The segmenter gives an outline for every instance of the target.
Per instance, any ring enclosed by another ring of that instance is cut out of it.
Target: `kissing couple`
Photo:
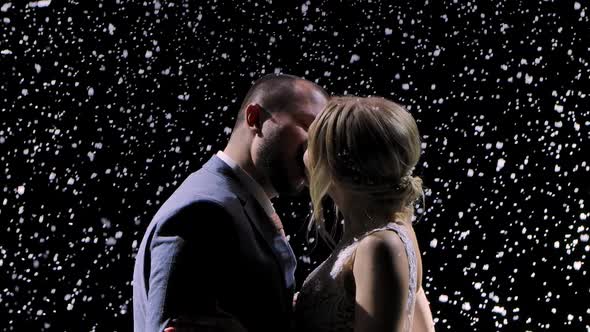
[[[258,79],[249,90],[238,112],[236,122],[227,146],[186,179],[160,208],[149,224],[137,253],[133,279],[133,304],[134,328],[136,332],[214,331],[218,332],[315,331],[434,331],[434,324],[428,302],[422,287],[422,268],[420,251],[412,225],[414,202],[423,196],[421,179],[411,174],[420,157],[420,136],[414,119],[403,107],[392,101],[379,97],[329,96],[323,88],[312,82],[292,75],[271,74]],[[322,202],[329,195],[343,219],[343,233],[330,256],[309,275],[296,295],[294,275],[297,261],[283,229],[282,223],[271,202],[274,197],[299,193],[308,187],[313,207],[313,221],[327,240],[331,240],[325,229]]]

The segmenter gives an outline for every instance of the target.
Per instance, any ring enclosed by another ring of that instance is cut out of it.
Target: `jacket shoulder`
[[[188,176],[185,180],[160,208],[151,222],[157,224],[157,233],[166,224],[177,224],[181,222],[186,223],[186,226],[203,223],[199,222],[209,220],[219,223],[225,220],[228,222],[235,220],[243,208],[243,202],[241,201],[231,180],[225,178],[217,174],[202,169]]]

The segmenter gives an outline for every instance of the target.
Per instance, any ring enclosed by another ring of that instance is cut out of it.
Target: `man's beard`
[[[299,194],[301,191],[302,187],[297,184],[293,184],[288,174],[287,166],[282,162],[281,155],[282,152],[278,144],[270,144],[266,142],[261,145],[258,158],[260,160],[263,171],[268,177],[270,183],[273,187],[278,195],[282,195],[293,196]]]

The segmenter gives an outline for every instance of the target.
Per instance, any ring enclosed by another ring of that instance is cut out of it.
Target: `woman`
[[[412,226],[413,209],[412,204],[423,195],[421,179],[410,175],[420,156],[420,141],[416,123],[410,114],[397,104],[382,98],[336,97],[331,100],[309,129],[309,142],[304,161],[308,174],[311,197],[314,209],[314,219],[324,234],[321,203],[325,196],[329,195],[344,218],[343,235],[330,257],[308,276],[296,301],[295,309],[297,331],[319,331],[434,331],[432,316],[422,286],[422,269],[420,253]]]

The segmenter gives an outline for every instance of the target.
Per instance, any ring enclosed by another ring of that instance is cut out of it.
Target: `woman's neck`
[[[343,232],[340,240],[338,246],[343,245],[345,246],[360,238],[370,231],[384,227],[388,224],[393,222],[406,227],[412,228],[412,218],[413,214],[410,209],[403,209],[397,213],[390,211],[385,211],[382,209],[371,209],[350,205],[346,205],[354,207],[349,211],[340,211],[344,218],[344,223]]]
[[[396,221],[396,215],[392,210],[384,208],[383,205],[375,205],[368,201],[365,195],[359,195],[341,190],[339,186],[334,186],[329,193],[333,201],[344,218],[344,226],[341,238],[337,246],[346,245],[351,243],[356,239],[358,239],[368,232],[378,228],[385,227],[388,223]],[[400,220],[405,224],[407,220]]]
[[[377,213],[368,211],[365,209],[358,209],[353,212],[342,211],[344,218],[344,225],[343,234],[340,241],[343,244],[348,244],[361,237],[366,233],[372,230],[383,227],[393,220],[390,214],[382,212]]]

